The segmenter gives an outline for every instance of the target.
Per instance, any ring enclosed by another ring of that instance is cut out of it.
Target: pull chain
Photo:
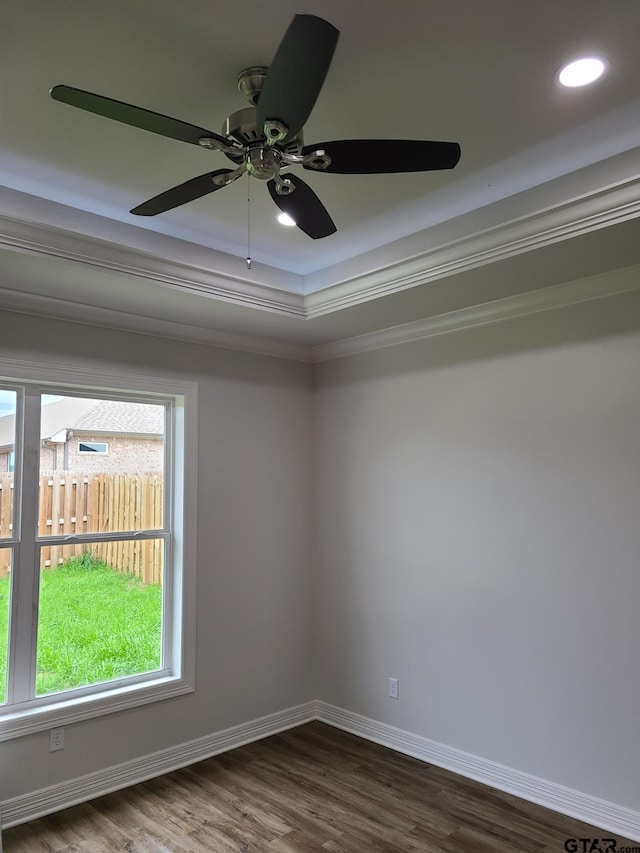
[[[251,243],[251,227],[250,204],[250,196],[251,176],[247,171],[247,247],[247,255],[246,259],[247,269],[251,269],[251,253],[250,249]]]

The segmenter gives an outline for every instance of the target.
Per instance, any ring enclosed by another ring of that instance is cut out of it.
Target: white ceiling
[[[561,268],[565,279],[640,262],[637,232],[623,224],[638,215],[640,160],[640,3],[636,0],[543,0],[535,4],[517,0],[306,0],[244,0],[243,4],[197,0],[64,0],[4,0],[0,38],[0,216],[4,224],[0,265],[5,305],[21,308],[9,292],[57,300],[205,329],[316,344],[556,283],[558,271],[531,281],[522,272],[544,266],[538,257],[545,250],[557,262],[557,241],[568,242]],[[334,217],[338,234],[314,242],[301,232],[276,224],[276,209],[261,181],[251,181],[251,271],[247,271],[247,179],[165,214],[142,220],[127,213],[131,207],[198,174],[228,165],[223,156],[115,123],[50,100],[49,88],[62,82],[219,131],[224,117],[246,105],[235,87],[236,74],[247,65],[268,64],[294,13],[318,13],[341,31],[332,66],[305,131],[305,142],[368,137],[454,140],[462,145],[461,163],[451,172],[372,176],[303,174]],[[609,75],[582,91],[560,89],[553,76],[564,61],[587,52],[603,53],[612,63]],[[589,232],[598,252],[575,251],[572,241]],[[491,262],[495,269],[478,273],[477,286],[458,278]],[[500,264],[513,257],[507,282],[501,284]]]

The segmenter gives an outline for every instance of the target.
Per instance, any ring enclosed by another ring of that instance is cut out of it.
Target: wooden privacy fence
[[[159,529],[163,527],[163,480],[160,474],[127,474],[93,473],[87,474],[65,471],[41,472],[39,495],[38,535],[43,536]],[[40,569],[54,567],[73,557],[80,557],[86,553],[97,559],[102,560],[116,570],[133,574],[146,583],[161,584],[163,545],[162,539],[133,540],[44,546],[40,550]],[[13,474],[0,474],[0,540],[11,535],[13,520]],[[10,548],[0,548],[0,576],[6,575],[10,568]]]

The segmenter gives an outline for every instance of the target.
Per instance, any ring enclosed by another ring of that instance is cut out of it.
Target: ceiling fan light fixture
[[[49,93],[55,101],[164,137],[221,153],[231,160],[236,169],[219,169],[200,175],[155,196],[129,211],[136,216],[156,216],[219,190],[245,175],[265,182],[271,198],[284,216],[278,218],[283,225],[298,228],[313,240],[331,236],[337,228],[326,208],[310,186],[293,173],[281,174],[281,169],[298,166],[313,171],[339,174],[370,175],[433,171],[454,168],[460,159],[459,143],[405,139],[379,139],[337,140],[303,146],[303,128],[315,104],[330,66],[340,32],[327,21],[315,15],[296,14],[282,39],[270,66],[252,66],[243,70],[238,77],[238,88],[252,106],[233,112],[223,123],[221,135],[196,125],[104,96],[62,84],[53,87]],[[251,181],[247,183],[247,197],[249,201]],[[247,267],[252,262],[247,250]]]
[[[559,70],[556,77],[558,84],[564,87],[574,88],[585,86],[590,84],[601,78],[608,70],[610,65],[607,59],[601,56],[591,56],[581,57],[566,64]]]
[[[297,224],[295,220],[288,214],[282,211],[277,217],[278,222],[282,225],[289,227],[295,227]]]

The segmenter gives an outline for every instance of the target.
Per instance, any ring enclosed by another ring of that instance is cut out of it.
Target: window
[[[108,443],[102,442],[78,442],[78,453],[87,453],[108,454]]]
[[[193,607],[192,584],[184,562],[185,395],[49,385],[0,381],[0,448],[6,446],[16,463],[0,474],[0,739],[160,699],[192,690],[194,630],[186,618],[185,607]],[[77,424],[85,430],[127,435],[111,455],[106,442],[75,441],[75,452],[65,449]],[[99,454],[106,455],[102,468],[98,459],[84,461]],[[64,455],[64,467],[54,464]]]

